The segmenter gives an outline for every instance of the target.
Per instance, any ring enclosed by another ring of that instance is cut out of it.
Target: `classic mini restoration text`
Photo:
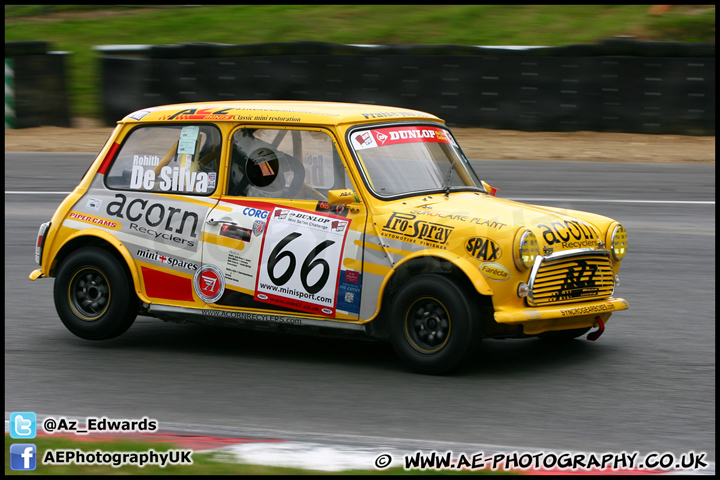
[[[54,277],[54,301],[61,320],[71,332],[84,339],[101,340],[115,337],[128,330],[138,314],[173,321],[335,334],[355,334],[391,342],[399,357],[414,370],[437,375],[450,371],[478,351],[482,338],[538,337],[556,341],[570,340],[596,328],[587,338],[597,339],[611,313],[629,308],[626,301],[614,296],[620,265],[627,248],[627,233],[618,221],[590,213],[524,204],[496,197],[496,190],[480,180],[444,122],[433,115],[408,109],[358,104],[279,101],[241,101],[161,106],[134,112],[121,120],[80,183],[39,231],[35,254],[39,267],[29,278]]]

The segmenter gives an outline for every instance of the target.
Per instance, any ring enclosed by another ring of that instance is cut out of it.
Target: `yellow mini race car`
[[[354,334],[390,341],[400,358],[416,371],[438,374],[450,371],[478,349],[482,338],[544,337],[559,340],[575,338],[596,327],[589,337],[596,339],[612,312],[629,308],[625,300],[613,296],[628,240],[623,226],[610,218],[577,211],[528,205],[495,197],[495,190],[479,179],[445,123],[434,115],[407,109],[359,104],[280,101],[239,101],[160,106],[131,113],[121,120],[80,183],[39,231],[36,247],[37,268],[29,278],[54,277],[54,301],[61,320],[74,335],[91,340],[109,339],[125,332],[139,314],[177,322],[192,322],[319,333]]]

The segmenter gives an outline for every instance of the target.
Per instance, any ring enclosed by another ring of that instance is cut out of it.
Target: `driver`
[[[305,169],[300,161],[272,147],[269,143],[254,137],[255,129],[245,129],[235,134],[232,150],[231,163],[229,194],[235,196],[245,196],[287,198],[295,198],[303,185],[305,177]]]
[[[281,196],[284,188],[284,175],[280,175],[282,154],[267,146],[262,141],[243,132],[243,137],[233,142],[231,161],[230,182],[229,194],[236,196]]]

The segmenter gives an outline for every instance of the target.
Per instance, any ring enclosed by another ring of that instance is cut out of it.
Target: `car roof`
[[[385,120],[429,120],[445,123],[439,117],[416,110],[395,107],[363,104],[326,102],[292,101],[271,100],[273,101],[227,101],[188,103],[151,107],[131,113],[118,123],[184,121],[207,122],[227,121],[265,124],[270,122],[290,125],[294,124],[335,125],[375,122]]]

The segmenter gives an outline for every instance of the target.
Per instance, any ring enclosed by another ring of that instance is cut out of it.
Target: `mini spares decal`
[[[203,266],[197,270],[194,276],[193,283],[195,291],[200,298],[207,303],[216,303],[222,296],[225,289],[225,281],[223,273],[217,266],[208,264]]]
[[[397,144],[411,143],[430,142],[451,144],[456,147],[458,147],[452,136],[445,130],[440,128],[427,126],[399,126],[395,127],[391,127],[360,131],[357,131],[351,134],[351,138],[352,146],[357,150]]]
[[[167,255],[164,253],[146,249],[138,249],[135,255],[136,258],[144,260],[151,260],[172,268],[181,268],[194,271],[198,270],[198,265],[194,263]]]

